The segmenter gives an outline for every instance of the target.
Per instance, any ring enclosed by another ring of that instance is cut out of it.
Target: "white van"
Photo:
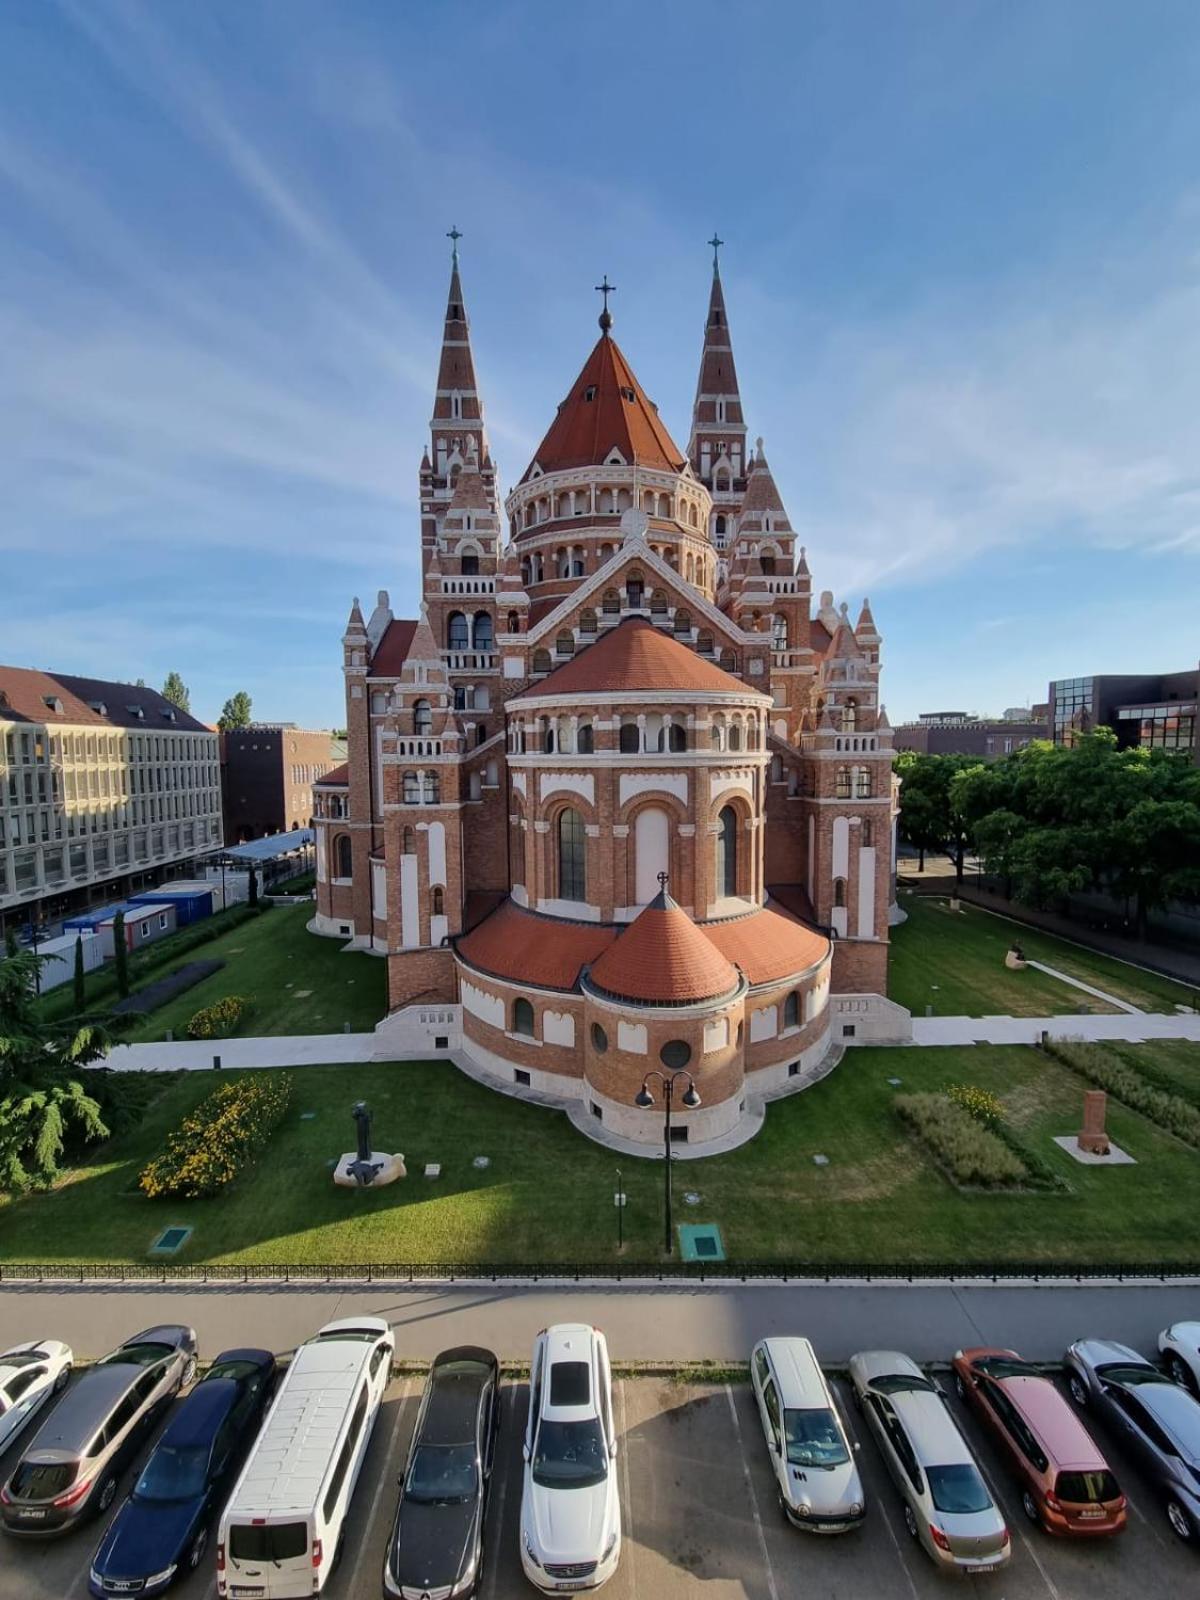
[[[217,1555],[217,1592],[220,1597],[261,1597],[265,1600],[295,1600],[321,1592],[336,1563],[346,1515],[390,1375],[395,1340],[387,1323],[379,1318],[367,1317],[330,1322],[298,1349],[280,1385],[262,1429],[220,1519]]]

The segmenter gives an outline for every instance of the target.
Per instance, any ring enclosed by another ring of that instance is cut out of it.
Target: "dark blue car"
[[[275,1383],[276,1363],[271,1352],[257,1349],[235,1349],[222,1353],[176,1412],[151,1453],[132,1492],[107,1529],[91,1567],[89,1589],[97,1597],[162,1594],[180,1572],[194,1570],[203,1559],[211,1521],[261,1422]]]

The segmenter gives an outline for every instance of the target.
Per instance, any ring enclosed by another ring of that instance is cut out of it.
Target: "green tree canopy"
[[[178,672],[172,670],[167,676],[161,692],[165,699],[182,711],[190,713],[190,692]]]
[[[223,731],[230,731],[247,728],[250,724],[252,703],[249,695],[245,690],[240,690],[225,701],[217,726]]]
[[[968,824],[962,810],[956,785],[959,779],[980,768],[979,758],[959,755],[927,755],[914,752],[900,754],[896,766],[901,779],[900,806],[900,829],[904,836],[920,853],[922,871],[925,851],[944,851],[955,862],[957,883],[962,883],[966,850],[971,842]]]

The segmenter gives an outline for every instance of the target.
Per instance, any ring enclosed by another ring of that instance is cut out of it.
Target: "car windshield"
[[[30,1500],[49,1500],[62,1493],[74,1482],[78,1471],[78,1461],[43,1463],[22,1461],[14,1473],[9,1487],[14,1498]]]
[[[174,1347],[159,1343],[147,1343],[124,1346],[103,1358],[97,1365],[122,1364],[131,1364],[148,1367],[175,1353]]]
[[[205,1376],[205,1381],[214,1379],[241,1380],[253,1376],[263,1370],[257,1363],[246,1360],[232,1360],[213,1365]]]
[[[194,1498],[203,1493],[209,1453],[207,1448],[191,1447],[179,1448],[163,1443],[152,1453],[134,1490],[134,1498],[145,1501],[176,1501]]]
[[[532,1462],[532,1475],[535,1483],[547,1487],[577,1488],[594,1487],[607,1479],[608,1457],[598,1418],[578,1421],[544,1420],[539,1427]]]
[[[1160,1383],[1171,1383],[1170,1379],[1149,1365],[1111,1363],[1096,1367],[1096,1375],[1105,1381],[1126,1386]]]
[[[831,1468],[848,1462],[849,1456],[834,1414],[829,1408],[810,1408],[801,1410],[791,1409],[785,1410],[784,1419],[787,1442],[787,1458],[790,1465],[813,1468]]]
[[[409,1471],[405,1493],[407,1498],[422,1503],[463,1503],[476,1494],[477,1480],[474,1446],[465,1444],[452,1446],[424,1445],[416,1449]]]
[[[965,1515],[987,1511],[993,1506],[990,1495],[976,1467],[971,1463],[958,1463],[944,1466],[931,1466],[926,1469],[930,1491],[935,1508],[944,1513]]]
[[[38,1363],[47,1359],[44,1353],[15,1353],[4,1356],[0,1361],[0,1365],[13,1369]]]
[[[974,1369],[999,1380],[1011,1378],[1044,1376],[1035,1366],[1016,1357],[1002,1356],[982,1357],[973,1363]]]
[[[886,1395],[901,1392],[936,1392],[935,1385],[927,1379],[919,1375],[897,1374],[890,1374],[868,1379],[871,1388],[878,1392]]]

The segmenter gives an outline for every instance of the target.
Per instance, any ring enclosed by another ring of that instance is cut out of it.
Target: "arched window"
[[[863,848],[871,848],[873,843],[873,834],[871,821],[867,819],[861,823],[860,843]]]
[[[687,750],[687,729],[680,723],[671,723],[669,727],[669,751],[674,752],[681,752]]]
[[[341,834],[336,841],[336,877],[341,878],[352,878],[352,846],[350,836]]]
[[[464,554],[461,559],[461,573],[465,576],[477,576],[479,572],[479,555],[473,552]]]
[[[731,751],[740,751],[742,747],[742,729],[740,723],[734,722],[729,725],[728,748]]]
[[[516,1034],[532,1038],[534,1034],[535,1013],[532,1004],[524,998],[519,998],[513,1004],[512,1031]]]
[[[711,727],[710,732],[710,740],[711,748],[715,750],[722,750],[724,747],[724,729],[722,725],[714,723]]]
[[[444,915],[444,890],[440,887],[434,887],[432,891],[431,902],[431,914],[435,917],[439,917]]]
[[[420,800],[420,782],[418,774],[412,771],[404,773],[403,784],[403,799],[405,804],[418,804]]]
[[[591,724],[583,724],[577,728],[577,751],[581,754],[594,754],[594,732]]]
[[[551,668],[551,660],[548,652],[543,649],[535,652],[532,665],[534,674],[550,673]]]
[[[464,650],[470,648],[470,638],[468,621],[465,615],[459,612],[454,612],[449,616],[447,624],[447,635],[448,647],[452,650]]]
[[[772,554],[760,556],[760,563],[763,575],[768,576],[774,576],[776,571],[776,557]]]
[[[639,810],[634,821],[634,903],[640,905],[649,904],[660,892],[659,873],[670,873],[671,836],[670,819],[666,811],[658,807],[650,806]]]
[[[507,631],[511,634],[519,633],[520,629],[519,614],[515,611],[510,611],[507,616]]]
[[[786,615],[777,612],[772,619],[772,648],[778,651],[782,651],[788,649],[788,624]]]
[[[785,1028],[789,1028],[799,1026],[800,1020],[800,1000],[798,992],[792,991],[787,997],[785,1002],[783,1024]]]
[[[724,537],[726,533],[726,517],[723,515],[717,515],[715,519],[714,531],[717,538],[719,539]]]
[[[644,583],[640,575],[628,578],[626,584],[626,593],[628,606],[632,609],[640,609],[644,603]]]
[[[872,775],[870,770],[866,768],[855,768],[854,773],[854,797],[861,799],[871,798],[872,793]]]
[[[837,769],[836,778],[836,797],[840,799],[851,799],[851,778],[849,768],[843,766]]]
[[[557,655],[573,655],[575,647],[575,641],[572,633],[565,630],[556,635],[555,649]]]
[[[550,722],[543,727],[542,734],[542,753],[547,754],[554,753],[555,748],[556,730],[554,723]]]
[[[852,733],[857,730],[858,705],[856,700],[852,698],[847,700],[842,712],[841,725],[841,732]]]
[[[490,652],[494,646],[494,632],[493,621],[489,613],[481,612],[475,615],[473,627],[473,647],[477,650]]]
[[[402,835],[402,853],[406,856],[410,856],[415,855],[415,834],[412,827],[404,827]]]
[[[523,588],[527,588],[531,581],[532,572],[531,563],[528,556],[521,561],[521,582]]]
[[[607,614],[617,613],[620,609],[620,597],[618,591],[610,588],[604,592],[602,600],[602,611]]]
[[[559,899],[586,901],[586,872],[585,868],[586,838],[582,818],[575,808],[566,808],[560,814],[558,821],[558,845]]]
[[[432,709],[430,701],[422,698],[416,701],[413,708],[414,732],[418,734],[428,734],[432,732]]]
[[[598,625],[595,610],[589,607],[584,609],[580,614],[579,621],[579,629],[582,634],[595,634],[598,630]]]
[[[639,752],[640,744],[640,731],[638,725],[630,720],[622,723],[619,732],[619,749],[621,753],[631,754]]]
[[[423,803],[428,804],[440,804],[440,776],[436,773],[428,772],[424,774],[423,795]]]
[[[834,906],[840,908],[845,907],[846,903],[846,882],[844,878],[838,878],[834,880],[833,891],[833,902]]]
[[[737,895],[737,814],[733,806],[726,806],[719,814],[716,847],[716,883],[718,894],[724,898]]]
[[[690,632],[692,625],[691,614],[685,609],[677,609],[673,621],[673,631],[677,634]]]
[[[705,655],[710,655],[713,653],[714,643],[712,633],[707,631],[701,631],[697,637],[696,646],[698,653]]]

